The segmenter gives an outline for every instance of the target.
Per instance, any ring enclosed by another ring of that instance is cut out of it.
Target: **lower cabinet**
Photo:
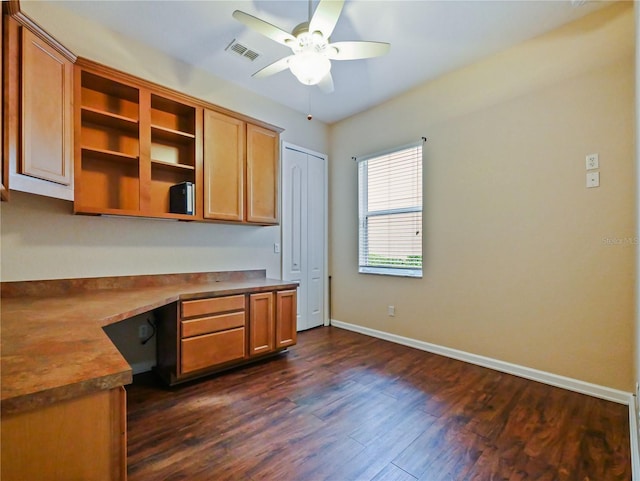
[[[1,460],[0,476],[3,481],[23,481],[28,480],[51,481],[55,480],[112,481],[126,480],[126,393],[123,386],[60,402],[22,413],[2,415],[1,424]]]
[[[296,344],[297,340],[297,289],[280,291],[276,292],[276,310],[277,316],[275,330],[275,349],[281,349]]]
[[[275,345],[275,327],[274,296],[272,291],[267,293],[252,294],[249,296],[250,312],[250,355],[254,356],[272,352]]]
[[[244,359],[246,355],[246,338],[245,295],[232,296],[192,301],[185,301],[181,303],[180,356],[180,374],[188,374],[217,365]]]
[[[157,325],[157,373],[170,385],[219,371],[248,362],[260,357],[276,353],[296,343],[296,290],[274,291],[207,298],[197,300],[179,301],[156,311]]]

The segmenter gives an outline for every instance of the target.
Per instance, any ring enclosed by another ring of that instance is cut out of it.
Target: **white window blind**
[[[395,150],[359,159],[359,272],[403,276],[422,277],[422,143],[399,148]]]

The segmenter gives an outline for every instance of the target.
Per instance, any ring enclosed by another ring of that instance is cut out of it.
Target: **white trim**
[[[145,372],[151,371],[156,364],[155,358],[154,360],[148,360],[130,364],[132,371],[133,375],[139,374]]]
[[[638,401],[637,396],[630,395],[629,408],[630,447],[631,453],[632,480],[640,481],[640,455],[638,439],[637,405]]]
[[[387,267],[375,266],[359,266],[358,274],[369,274],[391,276],[401,277],[418,278],[423,278],[423,273],[422,269],[400,268]]]
[[[324,176],[325,180],[324,185],[324,263],[323,296],[324,313],[323,316],[323,326],[329,326],[331,322],[329,315],[328,287],[329,267],[329,254],[328,249],[329,241],[328,237],[329,227],[328,217],[329,207],[329,190],[328,192],[329,174],[328,168],[329,160],[327,154],[318,152],[292,143],[282,139],[280,147],[280,182],[281,190],[283,185],[282,176],[282,160],[284,156],[284,151],[288,149],[300,152],[317,158],[323,160],[324,164]],[[281,277],[284,277],[283,256],[281,252],[280,257],[280,267]],[[282,247],[283,228],[280,228],[280,242]]]
[[[626,405],[634,404],[632,393],[626,392],[539,370],[446,347],[389,333],[332,319],[331,325],[337,327],[415,348],[425,351],[514,375],[557,387]]]

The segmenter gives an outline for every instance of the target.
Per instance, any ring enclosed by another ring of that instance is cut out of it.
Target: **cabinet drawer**
[[[236,296],[232,296],[213,298],[182,302],[182,317],[185,318],[209,314],[213,314],[238,310],[243,310],[245,306],[245,295],[238,295]]]
[[[181,340],[181,372],[184,374],[202,369],[208,368],[226,362],[241,359],[245,357],[245,329],[243,327],[224,331],[190,338]]]
[[[182,321],[181,324],[183,338],[226,330],[245,326],[245,311],[231,313],[214,316]]]

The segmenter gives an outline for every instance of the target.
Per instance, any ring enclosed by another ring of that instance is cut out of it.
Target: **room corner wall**
[[[634,102],[634,16],[632,3],[620,2],[547,34],[432,81],[400,97],[331,127],[330,176],[330,239],[333,319],[628,392],[633,391],[634,261],[635,257]],[[424,279],[409,279],[357,274],[357,176],[351,157],[414,141],[425,135],[429,140],[425,146]],[[601,187],[586,189],[585,155],[599,152]],[[387,317],[387,305],[395,305],[395,317]]]

